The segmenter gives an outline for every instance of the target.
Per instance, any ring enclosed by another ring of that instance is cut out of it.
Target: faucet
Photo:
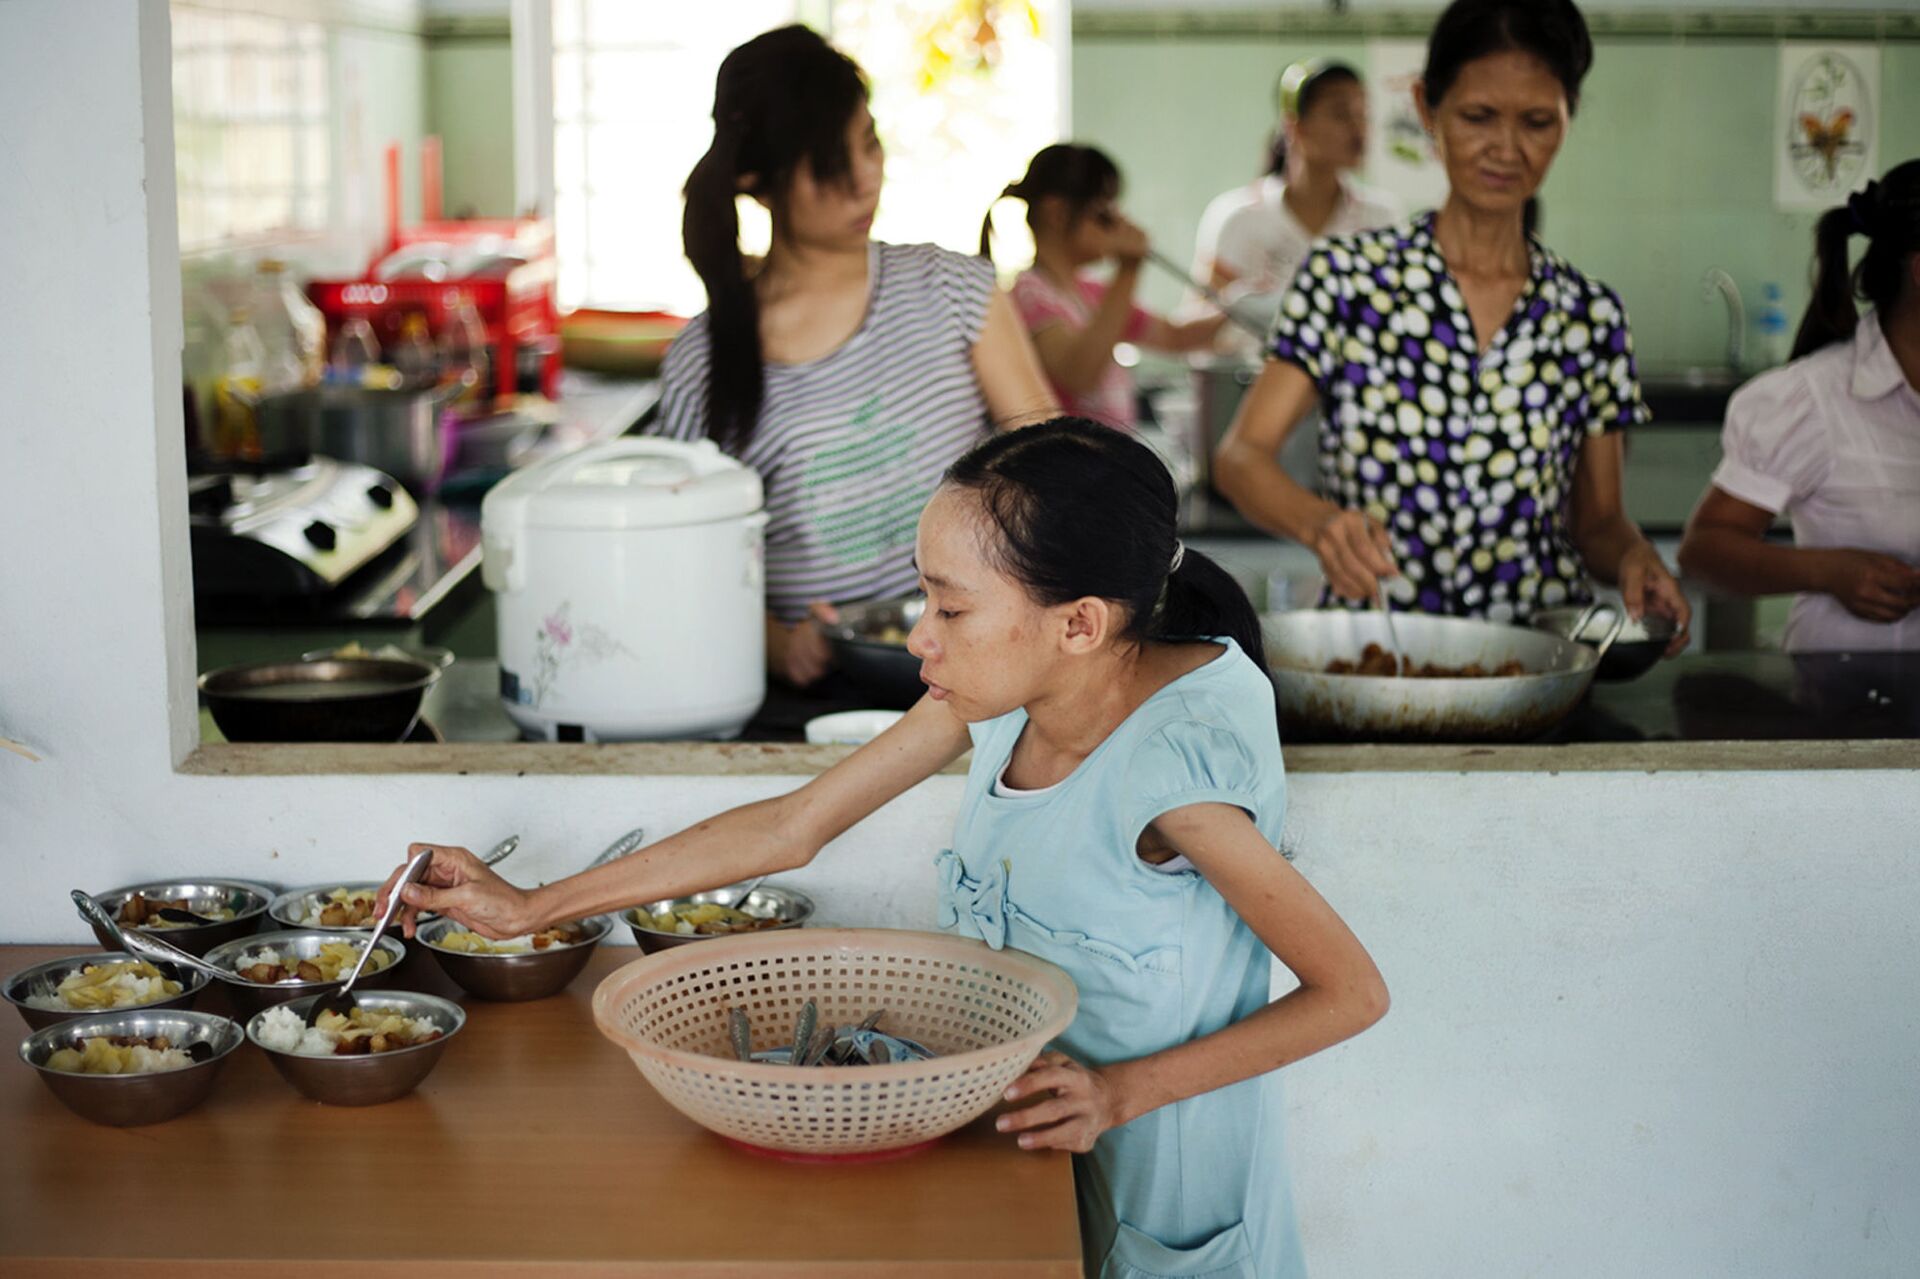
[[[1736,282],[1725,269],[1715,266],[1708,269],[1702,279],[1703,297],[1710,301],[1717,293],[1724,300],[1727,309],[1728,331],[1725,360],[1728,368],[1736,372],[1742,368],[1744,359],[1744,341],[1746,325],[1743,302]]]

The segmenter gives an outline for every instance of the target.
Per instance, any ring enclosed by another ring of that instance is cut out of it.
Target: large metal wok
[[[1525,664],[1526,675],[1428,678],[1324,673],[1335,659],[1357,660],[1369,642],[1393,651],[1382,614],[1339,610],[1300,610],[1266,615],[1263,621],[1268,662],[1274,677],[1283,729],[1291,736],[1314,739],[1389,742],[1525,741],[1547,732],[1573,710],[1595,678],[1599,658],[1594,649],[1541,631],[1498,623],[1395,612],[1393,630],[1409,661],[1462,668],[1474,662],[1489,670],[1513,659]]]

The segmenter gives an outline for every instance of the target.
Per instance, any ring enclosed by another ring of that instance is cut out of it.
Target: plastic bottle
[[[213,454],[223,458],[257,458],[260,454],[260,442],[255,411],[266,377],[267,356],[261,339],[246,308],[233,310],[223,344],[223,367],[214,389]]]
[[[217,425],[215,392],[225,367],[225,341],[230,318],[206,284],[189,273],[183,273],[183,332],[182,367],[189,418],[200,426],[197,437],[189,435],[189,447],[204,451],[214,449]]]
[[[463,295],[447,312],[446,324],[439,343],[439,376],[443,379],[467,379],[467,386],[456,402],[462,409],[475,408],[491,398],[489,381],[490,361],[485,328],[480,316],[470,298]]]
[[[354,386],[361,385],[366,368],[378,364],[380,355],[378,342],[370,323],[364,317],[354,316],[346,319],[335,336],[329,354],[326,379],[330,384]]]
[[[439,358],[430,336],[425,315],[417,311],[411,311],[403,319],[399,335],[391,353],[391,361],[408,386],[432,384],[437,378]]]
[[[294,283],[283,262],[267,258],[257,263],[252,308],[255,324],[271,364],[293,371],[293,385],[274,389],[294,390],[315,386],[322,380],[326,361],[326,326],[324,317]]]
[[[1792,335],[1783,303],[1781,287],[1770,282],[1763,285],[1763,301],[1755,320],[1758,339],[1756,353],[1765,368],[1772,368],[1787,363],[1791,352]]]

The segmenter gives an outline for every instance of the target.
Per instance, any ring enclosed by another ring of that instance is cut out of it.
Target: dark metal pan
[[[232,742],[400,741],[415,727],[426,692],[439,677],[439,670],[423,662],[396,658],[331,658],[317,661],[250,663],[219,668],[200,676],[199,687],[221,732]]]

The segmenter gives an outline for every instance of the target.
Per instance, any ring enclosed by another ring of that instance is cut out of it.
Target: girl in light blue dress
[[[942,927],[1058,963],[1079,985],[1078,1018],[1007,1094],[1017,1105],[996,1122],[1024,1148],[1073,1150],[1087,1272],[1105,1279],[1184,1276],[1284,1279],[1304,1273],[1288,1177],[1278,1069],[1361,1031],[1386,1012],[1386,988],[1365,950],[1331,908],[1277,852],[1286,797],[1272,686],[1263,668],[1257,615],[1230,576],[1176,540],[1174,486],[1156,456],[1131,437],[1075,418],[997,435],[956,463],[920,518],[916,554],[929,605],[909,641],[930,692],[898,725],[793,793],[726,812],[621,861],[529,891],[510,886],[463,849],[435,846],[429,884],[407,889],[406,931],[417,909],[434,909],[487,936],[503,936],[802,865],[851,825],[972,749],[970,772],[951,847],[938,854]],[[1299,988],[1269,1003],[1269,965],[1275,955],[1299,978]]]

